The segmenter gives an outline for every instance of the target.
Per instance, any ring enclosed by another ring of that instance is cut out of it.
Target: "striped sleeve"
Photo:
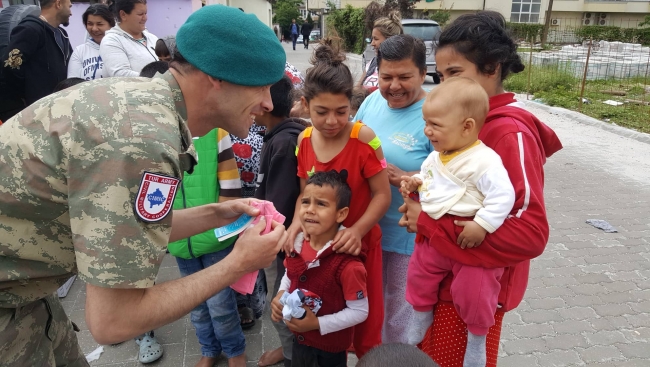
[[[217,135],[218,145],[218,152],[217,177],[220,189],[219,194],[220,197],[229,198],[236,198],[241,197],[241,184],[237,165],[232,147],[232,143],[228,132],[220,128]]]

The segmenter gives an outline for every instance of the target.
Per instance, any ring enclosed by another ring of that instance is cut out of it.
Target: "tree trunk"
[[[545,22],[541,37],[541,46],[544,47],[546,43],[549,29],[550,27],[552,10],[553,4],[553,0],[549,0],[548,7],[545,16]]]

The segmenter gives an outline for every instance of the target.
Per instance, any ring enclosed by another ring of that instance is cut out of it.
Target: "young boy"
[[[272,202],[276,209],[286,217],[285,224],[293,221],[296,202],[300,193],[300,181],[297,175],[297,159],[295,152],[298,136],[305,129],[306,121],[296,118],[288,118],[293,104],[293,81],[286,74],[282,79],[273,85],[270,89],[271,98],[274,106],[273,110],[256,117],[256,124],[265,128],[266,132],[263,138],[263,145],[261,150],[260,167],[255,194],[255,198]],[[271,366],[284,360],[286,366],[291,366],[291,347],[293,343],[293,335],[283,322],[277,322],[273,324],[279,335],[282,347],[264,353],[259,360],[258,366]],[[284,262],[284,252],[279,252],[276,262],[277,277],[272,295],[278,293],[282,276],[285,272]]]
[[[272,319],[278,323],[282,318],[282,306],[279,301],[284,292],[292,292],[298,288],[312,292],[321,298],[322,305],[318,312],[318,318],[307,306],[304,318],[300,319],[291,318],[286,324],[295,336],[292,351],[292,366],[316,367],[347,366],[347,348],[351,345],[353,338],[352,327],[366,320],[368,313],[368,301],[366,295],[366,270],[359,257],[334,252],[331,243],[338,231],[345,229],[341,224],[348,215],[352,191],[347,183],[347,171],[343,170],[340,174],[335,171],[317,172],[308,179],[300,200],[299,215],[305,234],[309,236],[309,241],[305,240],[303,233],[299,234],[294,243],[294,250],[285,260],[286,271],[279,291],[272,303]]]
[[[489,328],[493,325],[503,268],[486,269],[463,264],[444,255],[435,248],[438,241],[452,241],[465,250],[481,245],[487,233],[494,233],[506,219],[514,204],[515,194],[507,172],[497,154],[478,140],[478,135],[484,123],[489,107],[488,97],[482,86],[470,79],[457,77],[447,80],[429,94],[423,106],[423,114],[425,121],[424,133],[428,137],[435,149],[423,163],[420,172],[412,177],[402,177],[401,190],[403,195],[416,195],[419,186],[419,198],[423,211],[436,220],[445,215],[457,216],[456,225],[460,227],[451,238],[443,231],[433,231],[426,242],[421,234],[416,239],[415,250],[410,261],[407,276],[406,300],[416,309],[409,332],[408,338],[409,344],[418,344],[433,321],[433,307],[438,301],[438,291],[440,283],[450,271],[454,274],[451,287],[454,305],[468,328],[468,342],[463,366],[486,366],[486,337]]]

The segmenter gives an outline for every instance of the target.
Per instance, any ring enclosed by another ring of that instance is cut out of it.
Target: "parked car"
[[[424,41],[426,48],[426,55],[427,75],[432,76],[434,83],[438,84],[440,81],[439,77],[436,71],[435,56],[435,44],[441,32],[441,29],[437,22],[431,20],[419,19],[405,19],[401,21],[405,33],[411,35]],[[362,64],[365,71],[365,64],[370,61],[376,54],[370,43],[371,39],[366,39],[367,46],[362,56]]]
[[[316,41],[320,39],[321,37],[321,35],[320,30],[312,30],[310,33],[310,41]]]

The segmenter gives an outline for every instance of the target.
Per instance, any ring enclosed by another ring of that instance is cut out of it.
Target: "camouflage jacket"
[[[165,251],[171,231],[172,213],[154,222],[145,222],[136,214],[138,198],[147,172],[181,179],[184,168],[178,154],[196,156],[186,124],[186,107],[179,85],[171,73],[153,79],[135,78],[110,78],[87,82],[37,101],[0,127],[0,307],[13,307],[33,301],[51,294],[73,274],[77,273],[84,282],[103,287],[122,288],[142,288],[152,286]],[[155,199],[163,203],[169,199],[156,193]]]

